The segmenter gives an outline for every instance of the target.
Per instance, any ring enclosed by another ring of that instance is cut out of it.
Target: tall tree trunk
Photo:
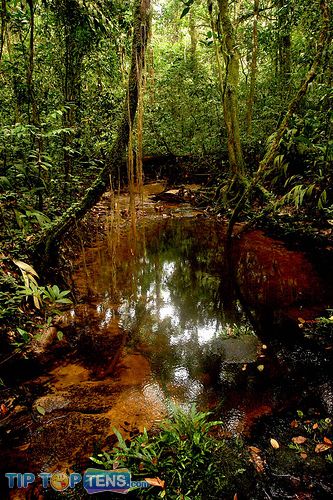
[[[258,24],[259,4],[259,0],[254,0],[254,17],[253,24],[252,47],[252,55],[250,77],[250,87],[248,95],[247,108],[247,114],[246,118],[247,126],[247,132],[248,136],[252,136],[252,127],[253,111],[255,92],[257,73],[257,67],[258,45]]]
[[[297,93],[290,103],[286,114],[274,136],[274,138],[269,147],[263,159],[260,163],[257,171],[251,182],[244,191],[230,219],[228,227],[228,237],[231,237],[234,225],[247,200],[255,187],[265,175],[268,169],[272,163],[279,149],[281,141],[288,128],[290,120],[297,109],[302,99],[305,95],[311,82],[314,80],[318,73],[322,62],[323,56],[330,40],[330,29],[331,13],[328,5],[327,0],[320,0],[320,6],[322,17],[322,25],[317,45],[317,52],[310,68],[299,88]]]
[[[104,167],[92,185],[88,188],[80,202],[75,204],[67,210],[61,218],[57,220],[45,231],[40,235],[38,240],[33,246],[32,250],[45,267],[55,253],[62,237],[69,232],[72,227],[97,203],[110,184],[110,177],[116,170],[124,157],[124,153],[128,145],[130,129],[132,129],[137,108],[139,87],[139,83],[142,78],[141,70],[144,66],[144,61],[149,33],[150,15],[150,0],[137,0],[135,6],[131,61],[131,67],[129,76],[127,97],[124,106],[122,118],[119,126],[117,136],[113,144],[110,155],[110,160]]]
[[[240,137],[238,105],[239,62],[240,57],[237,45],[235,32],[231,21],[228,4],[228,0],[218,0],[220,19],[222,30],[224,36],[223,41],[223,51],[225,63],[225,69],[226,73],[225,78],[223,96],[223,104],[225,124],[227,131],[228,151],[230,166],[234,176],[242,176],[244,172],[244,162],[242,152]]]
[[[35,26],[34,13],[34,9],[33,0],[26,0],[29,8],[30,18],[30,28],[29,51],[29,60],[27,72],[28,101],[28,111],[29,123],[33,123],[36,116],[36,112],[34,98],[33,80],[34,62],[34,32]]]
[[[194,18],[192,10],[191,10],[189,14],[189,31],[191,42],[191,62],[193,67],[193,71],[197,70],[196,69],[197,61],[197,50],[198,36]]]
[[[30,18],[30,27],[29,50],[29,60],[27,74],[28,100],[28,111],[29,123],[38,128],[40,124],[39,116],[35,94],[34,81],[34,69],[35,47],[34,45],[35,41],[35,25],[34,4],[34,0],[27,0],[27,4],[29,8]],[[39,188],[37,196],[37,207],[41,212],[43,209],[43,195],[42,170],[41,166],[42,162],[43,144],[42,138],[40,134],[36,134],[33,138],[33,146],[36,146],[38,154],[37,165],[38,165],[37,184]]]
[[[209,15],[210,20],[210,24],[213,37],[213,43],[215,51],[215,54],[218,72],[219,81],[222,98],[223,98],[224,89],[223,74],[223,68],[222,66],[223,64],[220,52],[220,48],[218,44],[217,40],[215,36],[215,33],[217,30],[216,22],[214,21],[213,10],[213,1],[211,0],[207,0],[207,7]]]
[[[75,24],[71,25],[71,7],[66,5],[65,24],[65,67],[64,90],[64,96],[65,106],[67,107],[66,111],[63,115],[63,123],[64,127],[72,130],[71,135],[65,134],[63,139],[64,161],[64,195],[67,194],[70,175],[73,173],[74,163],[74,157],[70,150],[72,149],[75,136],[75,130],[79,120],[79,115],[78,110],[80,106],[81,84],[81,69],[83,56],[84,54],[78,45],[75,35],[75,31],[79,28]]]
[[[6,0],[1,0],[1,22],[0,41],[0,63],[2,59],[2,58],[5,40],[5,35],[7,19],[6,4]]]
[[[278,13],[278,51],[279,71],[280,81],[285,84],[288,84],[290,79],[291,73],[291,28],[290,24],[289,15],[290,8],[288,3],[284,0],[279,0],[278,5],[279,10]]]

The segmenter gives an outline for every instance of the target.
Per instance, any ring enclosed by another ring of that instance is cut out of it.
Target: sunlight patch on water
[[[183,367],[178,367],[174,372],[174,382],[177,383],[181,383],[185,384],[186,382],[189,378],[189,373],[187,369]]]
[[[199,343],[204,344],[211,341],[211,340],[215,338],[218,333],[220,325],[218,321],[210,320],[212,321],[207,321],[207,322],[203,327],[199,327],[197,331]]]

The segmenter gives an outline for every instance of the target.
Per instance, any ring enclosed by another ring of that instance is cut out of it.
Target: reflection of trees
[[[199,229],[197,223],[182,221],[170,221],[162,233],[146,235],[147,246],[144,261],[138,265],[134,273],[134,278],[137,295],[128,298],[123,315],[128,317],[128,324],[135,342],[144,344],[149,350],[153,368],[165,384],[174,379],[177,367],[185,367],[191,381],[199,379],[203,371],[214,370],[214,379],[218,379],[217,373],[223,353],[223,349],[218,349],[216,340],[235,319],[244,321],[244,317],[234,298],[228,305],[228,309],[223,308],[224,302],[221,295],[225,290],[221,281],[221,272],[223,257],[223,249],[216,230],[208,230],[203,224]]]

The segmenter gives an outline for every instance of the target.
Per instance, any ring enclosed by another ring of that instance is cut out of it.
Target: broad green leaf
[[[56,299],[56,303],[67,304],[72,304],[72,300],[71,300],[67,298],[59,298],[61,299]]]
[[[30,340],[30,336],[28,332],[18,327],[17,328],[18,333],[22,336],[22,337],[25,342],[28,342]]]

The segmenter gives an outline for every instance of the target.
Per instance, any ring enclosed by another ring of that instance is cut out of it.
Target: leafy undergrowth
[[[328,220],[323,214],[317,213],[316,216],[303,210],[297,210],[294,209],[289,212],[277,213],[251,212],[249,215],[250,224],[255,227],[264,229],[271,235],[275,237],[282,238],[289,243],[302,248],[312,248],[314,245],[320,248],[332,243],[333,235],[333,229],[332,220]]]
[[[320,317],[315,320],[311,321],[304,321],[304,320],[299,323],[299,328],[301,328],[303,332],[305,337],[314,340],[321,346],[326,350],[331,350],[333,347],[333,309],[327,309],[325,316]]]
[[[8,351],[14,349],[21,349],[35,337],[42,336],[44,332],[52,323],[55,316],[62,312],[58,309],[73,302],[68,297],[70,290],[60,290],[58,286],[49,284],[44,286],[39,283],[40,279],[34,268],[26,262],[8,256],[0,255],[0,326],[2,354],[6,356]],[[59,331],[58,336],[60,341],[63,335]]]
[[[256,489],[265,493],[267,498],[332,498],[333,490],[333,433],[332,419],[324,416],[318,411],[313,409],[306,412],[299,410],[294,414],[283,415],[264,418],[259,422],[253,432],[257,437],[254,445],[249,447],[253,462],[259,474]],[[255,494],[252,498],[258,498]]]
[[[136,480],[147,480],[152,486],[148,489],[135,490],[129,493],[130,498],[164,498],[178,500],[237,498],[259,499],[266,498],[299,498],[292,495],[304,495],[304,498],[329,498],[332,493],[333,449],[332,420],[328,417],[323,417],[315,410],[309,415],[299,410],[294,416],[290,413],[286,416],[263,418],[257,425],[252,437],[247,439],[247,444],[239,438],[221,439],[218,432],[221,422],[209,420],[210,414],[196,411],[194,407],[187,413],[173,406],[171,418],[163,423],[159,431],[150,433],[144,432],[126,443],[120,433],[115,431],[119,442],[111,451],[99,453],[91,459],[105,469],[128,468]]]
[[[115,431],[118,438],[118,444],[109,452],[103,452],[92,458],[95,463],[108,469],[125,467],[131,471],[133,477],[137,480],[148,479],[152,487],[146,490],[142,489],[138,492],[133,492],[134,498],[164,498],[180,500],[232,498],[241,490],[251,490],[252,475],[246,474],[252,466],[249,461],[247,453],[240,439],[228,440],[219,439],[214,431],[220,426],[221,422],[209,420],[210,413],[196,412],[194,405],[188,413],[177,407],[172,407],[172,417],[162,423],[161,430],[154,433],[144,432],[129,442],[125,442],[119,432]]]

